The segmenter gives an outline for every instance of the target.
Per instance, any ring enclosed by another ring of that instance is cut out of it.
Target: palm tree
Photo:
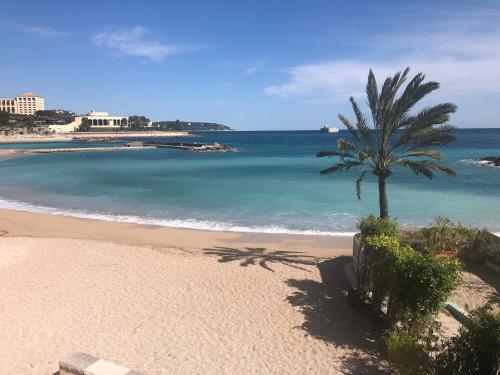
[[[336,151],[322,151],[317,154],[318,157],[340,157],[339,162],[319,173],[326,174],[356,168],[363,168],[355,181],[356,196],[361,200],[361,184],[365,176],[370,173],[378,177],[380,218],[388,218],[389,214],[386,187],[386,181],[393,171],[394,165],[408,168],[416,174],[433,179],[435,170],[454,177],[455,172],[434,161],[444,159],[441,154],[431,149],[432,146],[442,146],[456,139],[450,134],[454,127],[447,124],[450,114],[455,112],[457,108],[452,102],[426,107],[414,115],[409,112],[426,95],[439,88],[439,82],[424,82],[425,76],[421,73],[417,74],[407,85],[402,94],[396,97],[399,90],[407,78],[410,68],[406,68],[403,73],[399,72],[385,80],[380,93],[372,69],[369,73],[366,91],[374,129],[370,128],[368,122],[353,97],[349,98],[356,118],[355,125],[343,115],[338,116],[352,136],[352,140],[343,138],[338,141]]]

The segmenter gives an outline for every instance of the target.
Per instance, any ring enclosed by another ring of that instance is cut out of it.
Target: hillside
[[[175,121],[166,121],[154,122],[153,125],[154,127],[158,127],[163,130],[182,131],[229,131],[234,130],[227,126],[218,123],[200,122],[193,122],[181,121],[177,120]]]

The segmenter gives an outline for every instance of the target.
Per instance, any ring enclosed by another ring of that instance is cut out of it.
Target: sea
[[[335,150],[338,139],[350,135],[344,131],[329,134],[316,131],[237,131],[233,132],[200,132],[175,141],[207,143],[218,142],[235,148],[233,153],[192,153],[176,149],[154,149],[96,152],[38,154],[3,159],[0,163],[0,208],[51,213],[86,218],[194,229],[273,233],[320,234],[353,234],[360,218],[369,214],[378,214],[378,188],[375,176],[368,175],[363,185],[362,200],[357,200],[355,192],[355,171],[320,176],[319,171],[333,164],[337,160],[315,157],[320,150]],[[500,232],[500,168],[483,165],[474,160],[481,156],[500,156],[500,129],[461,129],[454,132],[458,140],[440,149],[445,157],[443,164],[456,171],[457,177],[438,175],[432,180],[417,176],[408,170],[396,168],[388,181],[389,214],[405,226],[426,226],[441,214],[461,224]],[[121,143],[83,142],[3,144],[0,148],[25,148],[115,146]]]

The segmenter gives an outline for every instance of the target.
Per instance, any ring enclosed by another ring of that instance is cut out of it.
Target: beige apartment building
[[[17,95],[14,99],[10,98],[0,98],[0,111],[24,115],[34,115],[36,111],[45,110],[44,98],[40,96],[30,92],[25,94]]]

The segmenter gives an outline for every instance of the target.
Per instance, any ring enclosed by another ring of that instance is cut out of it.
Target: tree
[[[150,122],[149,118],[148,118],[144,116],[132,115],[134,116],[129,116],[128,123],[129,127],[133,130],[137,130],[142,129],[148,126]]]
[[[453,177],[456,173],[435,161],[444,159],[441,154],[430,148],[434,146],[443,146],[456,139],[450,132],[456,128],[448,124],[450,114],[455,112],[457,108],[453,103],[445,103],[426,107],[415,114],[410,113],[411,109],[428,94],[439,88],[439,82],[423,82],[426,76],[419,72],[408,84],[400,96],[396,97],[399,90],[407,78],[410,68],[406,68],[403,73],[399,72],[386,79],[379,94],[376,79],[371,69],[369,73],[366,90],[373,126],[369,126],[368,121],[352,96],[350,100],[356,119],[355,125],[345,116],[339,115],[340,120],[352,135],[352,139],[343,138],[338,141],[336,151],[322,151],[317,154],[318,157],[339,157],[340,161],[319,173],[327,174],[354,168],[363,168],[355,183],[357,197],[361,200],[361,185],[365,176],[370,173],[378,177],[380,217],[386,219],[389,215],[386,187],[387,180],[391,175],[395,166],[408,168],[417,175],[432,179],[436,171]]]

